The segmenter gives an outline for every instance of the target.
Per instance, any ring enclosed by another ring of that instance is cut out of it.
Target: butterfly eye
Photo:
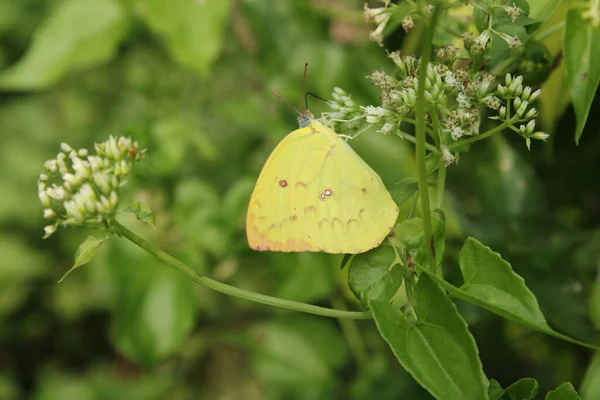
[[[326,195],[323,191],[319,196],[321,200],[325,200],[326,196]]]
[[[325,195],[328,196],[332,196],[333,193],[331,189],[326,189],[324,192]]]

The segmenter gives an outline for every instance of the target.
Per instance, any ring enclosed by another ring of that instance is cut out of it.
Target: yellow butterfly
[[[365,252],[378,246],[390,234],[398,215],[398,208],[380,178],[353,150],[348,144],[331,129],[315,119],[308,110],[298,116],[300,128],[292,132],[279,143],[266,162],[259,176],[250,200],[246,222],[247,240],[252,249],[263,251],[300,252],[304,251],[353,254]]]

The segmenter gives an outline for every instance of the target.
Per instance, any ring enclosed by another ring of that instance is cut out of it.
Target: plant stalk
[[[238,288],[200,275],[183,263],[165,252],[157,248],[148,241],[139,236],[118,222],[115,218],[111,218],[110,223],[116,233],[124,237],[156,257],[160,260],[197,283],[214,290],[225,294],[259,303],[327,317],[342,319],[371,319],[372,315],[369,311],[362,312],[342,311],[279,298],[268,296]]]

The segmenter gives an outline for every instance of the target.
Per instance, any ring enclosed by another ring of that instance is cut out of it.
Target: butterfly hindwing
[[[379,177],[347,144],[330,129],[313,119],[309,126],[296,130],[284,138],[269,157],[259,177],[251,198],[247,218],[247,234],[250,247],[259,250],[284,251],[323,251],[331,253],[361,253],[378,246],[391,230],[398,214],[398,209]]]

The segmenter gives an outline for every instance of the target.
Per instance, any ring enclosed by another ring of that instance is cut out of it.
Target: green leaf
[[[505,392],[506,392],[511,400],[530,400],[534,399],[537,394],[539,390],[539,384],[535,379],[531,378],[523,378],[506,388]]]
[[[590,299],[589,306],[589,310],[590,318],[594,326],[598,330],[600,330],[600,282],[595,282],[592,286]],[[598,273],[600,274],[600,270]]]
[[[566,75],[577,119],[575,135],[575,141],[578,143],[586,123],[588,116],[600,79],[600,27],[594,25],[589,21],[583,19],[578,9],[571,9],[567,13],[564,43],[564,53],[566,64]]]
[[[595,400],[600,398],[600,352],[596,352],[584,376],[583,381],[581,384],[580,390],[583,400]]]
[[[399,183],[390,190],[391,197],[397,205],[400,206],[410,199],[418,190],[418,184],[413,178],[408,178]]]
[[[459,256],[459,263],[464,281],[459,290],[489,305],[502,308],[524,321],[542,327],[548,327],[544,317],[539,308],[537,300],[531,291],[527,288],[523,279],[513,271],[509,263],[503,260],[499,254],[494,252],[475,239],[470,237],[465,242]]]
[[[131,212],[135,214],[136,218],[140,221],[144,222],[155,228],[155,218],[153,213],[151,209],[146,205],[140,202],[135,202],[131,204],[122,212]]]
[[[576,391],[573,385],[569,382],[564,382],[566,383],[561,384],[558,388],[550,392],[546,395],[545,400],[581,400],[581,398]]]
[[[108,238],[108,236],[101,239],[95,237],[89,236],[85,241],[81,243],[75,255],[74,264],[69,271],[67,271],[59,281],[59,283],[61,282],[71,273],[77,268],[89,262],[93,258],[101,244]]]
[[[364,308],[368,308],[368,302],[371,300],[377,300],[386,301],[391,299],[397,291],[402,282],[403,276],[403,270],[398,264],[398,260],[395,252],[393,248],[388,246],[381,246],[366,253],[359,254],[353,259],[348,271],[348,283],[351,290],[354,294],[361,302]]]
[[[508,43],[497,34],[495,32],[492,36],[492,42],[489,51],[490,65],[496,65],[508,57],[515,49],[510,48]],[[524,44],[527,40],[528,36],[526,29],[522,26],[509,22],[506,24],[495,27],[495,31],[505,34],[511,37],[517,36]]]
[[[149,27],[163,42],[175,60],[203,75],[207,74],[220,51],[228,17],[230,1],[226,0],[138,0],[137,5],[141,18],[147,23]]]
[[[396,307],[386,301],[370,301],[369,304],[378,329],[404,368],[426,389],[436,398],[446,400],[461,399],[487,399],[487,381],[483,372],[474,340],[468,331],[466,324],[453,304],[439,287],[427,275],[422,274],[414,290],[414,310],[419,320],[415,321],[405,315]]]
[[[170,268],[148,253],[125,242],[118,242],[109,249],[109,264],[116,300],[114,305],[111,332],[111,337],[116,347],[124,356],[146,367],[153,365],[180,349],[194,325],[196,313],[196,301],[193,282]]]
[[[499,254],[492,251],[489,247],[485,246],[475,239],[470,237],[466,241],[460,253],[459,260],[460,267],[463,275],[464,283],[460,288],[455,287],[425,268],[417,264],[416,265],[420,270],[426,273],[437,283],[454,296],[482,307],[508,319],[525,325],[550,335],[591,348],[597,348],[596,345],[584,343],[552,330],[547,323],[539,308],[537,300],[531,291],[526,287],[523,279],[513,271],[509,263],[503,260]]]
[[[534,399],[539,389],[539,384],[534,378],[523,378],[503,390],[498,382],[492,379],[488,388],[488,393],[490,397],[490,400],[498,400],[503,399],[506,393],[511,400],[529,400]]]
[[[502,7],[494,7],[493,12],[492,29],[504,25],[512,24],[516,26],[524,26],[535,22],[528,17],[530,8],[529,3],[525,0],[515,0],[509,4],[511,5],[515,5],[523,10],[523,13],[513,22],[511,18]],[[486,4],[482,4],[478,7],[474,8],[473,19],[475,25],[479,32],[488,29],[489,19],[489,15],[492,14],[492,8]]]
[[[394,235],[390,240],[393,246],[401,249],[412,257],[412,261],[422,266],[426,265],[428,257],[429,247],[430,244],[426,243],[423,228],[423,223],[422,218],[414,218],[403,221],[394,228]],[[442,260],[445,248],[445,218],[442,210],[437,210],[431,213],[435,248],[436,266],[439,266]]]
[[[505,391],[501,386],[499,382],[494,379],[490,379],[490,382],[488,388],[488,395],[490,399],[491,400],[498,400],[504,395]]]
[[[118,1],[112,0],[69,0],[62,2],[57,2],[57,6],[36,32],[31,45],[22,59],[15,65],[0,74],[0,88],[10,90],[38,90],[47,88],[58,81],[71,70],[87,68],[103,63],[113,58],[127,31],[128,17]]]

